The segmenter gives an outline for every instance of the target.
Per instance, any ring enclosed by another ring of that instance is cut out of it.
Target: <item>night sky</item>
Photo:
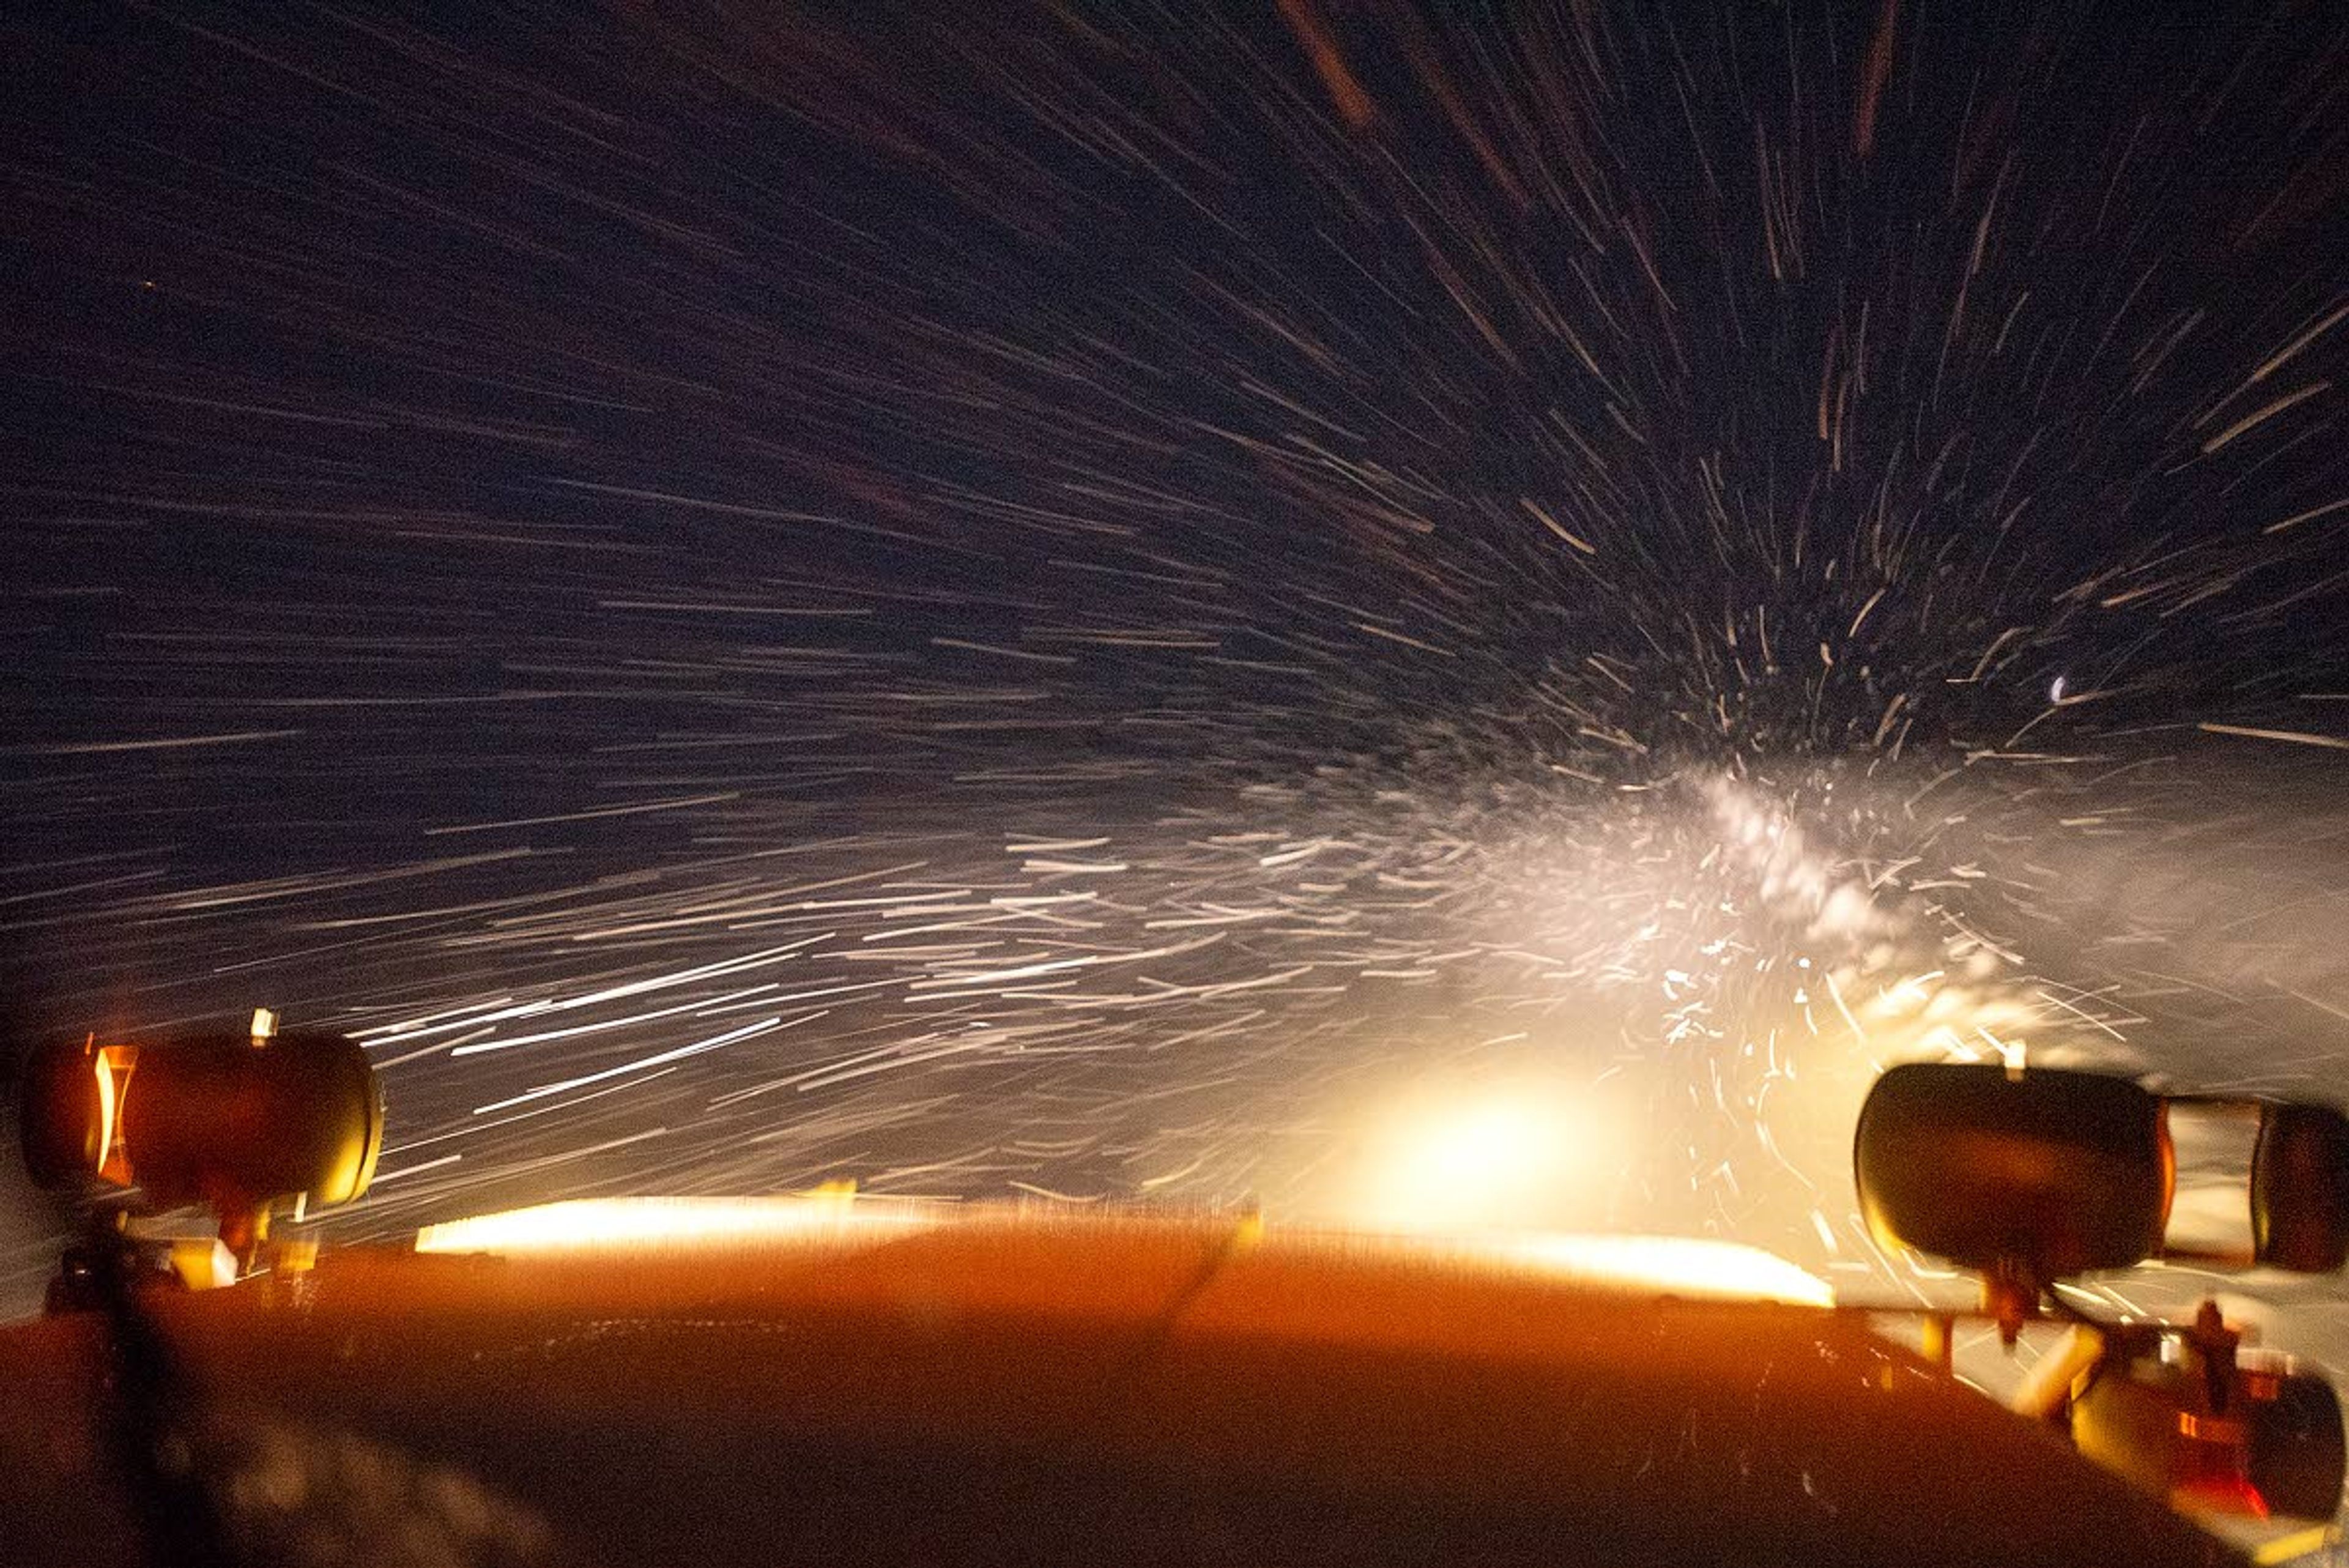
[[[2013,1046],[2209,1085],[2344,1094],[2349,1054],[2349,19],[2338,6],[1856,5],[1264,5],[421,9],[92,6],[5,30],[0,732],[0,977],[23,1038],[233,1021],[258,1002],[366,1040],[391,1101],[381,1184],[342,1228],[365,1236],[495,1204],[611,1190],[771,1191],[849,1176],[881,1192],[1262,1202],[1274,1213],[1347,1216],[1385,1106],[1532,1080],[1587,1098],[1628,1134],[1534,1217],[1739,1235],[1823,1268],[1876,1268],[1847,1190],[1847,1115],[1875,1063]]]

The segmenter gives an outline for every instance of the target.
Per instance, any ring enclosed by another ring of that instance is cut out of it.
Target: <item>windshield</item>
[[[342,1248],[554,1199],[795,1194],[853,1182],[860,1201],[1180,1210],[1446,1244],[1589,1231],[1735,1241],[1852,1299],[1914,1299],[1949,1282],[1871,1234],[1851,1185],[1852,1123],[1884,1065],[1949,1059],[2083,1067],[2234,1092],[2338,1095],[2349,992],[2341,961],[2349,656],[2339,423],[2349,352],[2338,20],[2286,6],[2148,24],[2129,5],[2002,17],[1879,1],[936,7],[852,7],[109,11],[12,24],[9,514],[0,921],[15,1033],[111,1049],[266,1011],[357,1043],[386,1095],[371,1188],[284,1211],[274,1234]],[[2349,1337],[2337,1278],[2232,1282],[2269,1348],[2338,1365]],[[7,1204],[12,1304],[34,1311],[76,1218],[25,1192]],[[2209,1281],[2179,1273],[2112,1283],[2100,1312],[2189,1314]],[[2186,1151],[2184,1202],[2245,1155]]]

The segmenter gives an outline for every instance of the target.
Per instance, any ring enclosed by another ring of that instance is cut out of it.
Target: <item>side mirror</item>
[[[2259,1262],[2298,1272],[2324,1273],[2339,1270],[2349,1258],[2349,1116],[2329,1106],[2306,1104],[2263,1105],[2251,1167],[2251,1200],[2254,1249]]]
[[[2178,1168],[2169,1123],[2173,1109],[2199,1106],[2259,1116],[2250,1186],[2252,1251],[2167,1253],[2233,1266],[2257,1262],[2303,1272],[2330,1272],[2349,1259],[2349,1116],[2327,1106],[2220,1097],[2161,1097],[2126,1079],[2085,1073],[1969,1064],[1896,1065],[1878,1079],[1861,1110],[1854,1151],[1862,1213],[1878,1240],[1938,1256],[1982,1276],[1983,1308],[2012,1348],[2024,1322],[2048,1317],[2048,1287],[2072,1275],[2128,1267],[2163,1253]],[[2091,1358],[2051,1357],[2057,1373],[2032,1396],[2029,1409],[2062,1417],[2079,1452],[2157,1494],[2198,1510],[2328,1519],[2339,1509],[2348,1461],[2341,1406],[2328,1383],[2283,1358],[2243,1355],[2241,1335],[2208,1300],[2190,1325],[2155,1323],[2095,1324],[2074,1307],[2064,1311]],[[1928,1340],[1946,1370],[1951,1312],[1930,1317]]]
[[[2172,1198],[2174,1164],[2159,1098],[2130,1081],[2094,1074],[1972,1064],[1911,1064],[1892,1067],[1876,1082],[1861,1111],[1855,1143],[1856,1178],[1863,1214],[1875,1236],[1987,1274],[2021,1277],[2035,1286],[2089,1272],[2129,1267],[2159,1251]]]
[[[39,1051],[26,1064],[20,1122],[26,1169],[37,1184],[53,1189],[134,1188],[149,1210],[201,1203],[216,1210],[233,1251],[250,1251],[274,1204],[300,1199],[323,1208],[358,1198],[370,1182],[381,1142],[383,1115],[379,1086],[362,1049],[346,1037],[324,1032],[293,1032],[268,1037],[218,1033],[134,1044],[63,1044]]]

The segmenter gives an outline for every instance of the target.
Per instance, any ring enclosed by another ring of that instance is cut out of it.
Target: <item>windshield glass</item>
[[[838,6],[98,9],[9,24],[7,296],[8,649],[0,693],[0,964],[15,1045],[88,1049],[73,1086],[108,1104],[90,1186],[156,1235],[224,1241],[223,1279],[290,1245],[403,1245],[427,1227],[566,1200],[854,1193],[857,1203],[1245,1216],[1494,1259],[1588,1233],[1730,1242],[1776,1261],[1676,1290],[1971,1303],[1974,1284],[1884,1242],[1853,1189],[1853,1126],[1883,1068],[1917,1061],[2093,1069],[2172,1088],[2339,1098],[2344,1050],[2349,646],[2340,422],[2349,375],[2341,20],[2281,3],[2161,19],[2098,0],[2013,16],[1874,0],[990,5]],[[2339,1277],[2227,1276],[2225,1319],[2313,1369],[2349,1361]],[[85,1220],[80,1197],[7,1189],[0,1304],[32,1316]],[[2168,1150],[2178,1219],[2239,1219],[2247,1134]],[[2196,1266],[2083,1284],[2079,1313],[2189,1319],[2217,1285]],[[255,1066],[246,1033],[347,1041],[384,1102]],[[2033,1363],[1962,1330],[1957,1370],[2003,1393]],[[429,1467],[440,1441],[350,1428]],[[225,1041],[166,1094],[171,1050]],[[233,1124],[235,1161],[190,1151]]]

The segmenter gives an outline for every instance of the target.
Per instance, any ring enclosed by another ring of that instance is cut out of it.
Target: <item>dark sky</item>
[[[1788,1156],[1765,1108],[1884,1056],[1984,1046],[1983,1030],[2175,1072],[2329,1082],[2340,1059],[2340,751],[2349,740],[2349,476],[2340,457],[2349,354],[2349,24],[2337,7],[1719,5],[1406,7],[1291,0],[1261,5],[530,9],[99,6],[8,27],[0,486],[9,544],[0,724],[0,960],[24,1034],[236,1017],[258,1001],[368,1038],[394,1096],[381,1224],[512,1197],[633,1186],[771,1188],[843,1171],[905,1190],[1308,1195],[1361,1095],[1502,1061],[1634,1084],[1652,1147],[1623,1161],[1599,1216],[1850,1241],[1833,1136]]]

